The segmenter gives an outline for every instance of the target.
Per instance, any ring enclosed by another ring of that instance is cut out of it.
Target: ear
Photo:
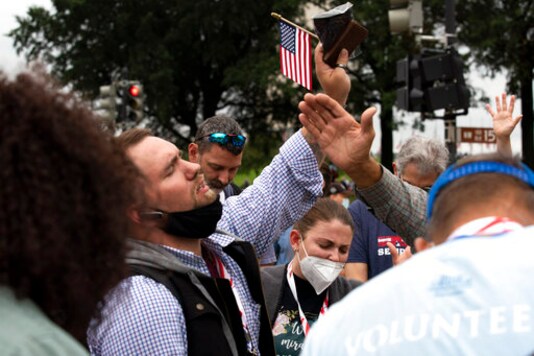
[[[420,252],[425,250],[434,246],[434,244],[433,242],[429,242],[422,237],[417,237],[414,241],[414,245],[416,252]]]
[[[161,226],[162,222],[162,217],[157,213],[159,212],[154,212],[154,215],[145,215],[141,212],[146,212],[146,209],[142,209],[139,207],[133,207],[128,210],[127,214],[130,219],[137,225],[141,225],[146,228],[149,227],[157,227]]]
[[[188,157],[189,161],[195,163],[199,163],[199,155],[198,144],[194,143],[190,143],[188,146]]]
[[[142,219],[139,213],[140,211],[138,207],[133,207],[132,205],[127,211],[127,215],[130,220],[137,224],[141,224],[142,223]]]
[[[398,168],[396,162],[392,162],[393,172],[395,176],[398,176]]]
[[[294,230],[291,230],[289,237],[290,243],[293,251],[298,251],[298,248],[301,240],[300,235],[298,231],[293,229]]]

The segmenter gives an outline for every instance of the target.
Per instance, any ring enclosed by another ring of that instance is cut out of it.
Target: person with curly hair
[[[91,318],[99,315],[97,307],[107,292],[117,284],[128,272],[125,262],[126,240],[129,230],[127,211],[142,199],[137,171],[118,148],[110,135],[103,133],[92,113],[71,94],[61,93],[47,76],[37,71],[19,74],[13,81],[0,71],[0,193],[0,354],[79,355],[88,352],[79,342],[85,344],[85,335]]]

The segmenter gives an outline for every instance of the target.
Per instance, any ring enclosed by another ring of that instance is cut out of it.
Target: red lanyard
[[[244,311],[243,304],[233,281],[233,280],[219,257],[214,253],[206,249],[203,251],[203,255],[211,275],[220,278],[227,279],[229,282],[237,304],[240,314],[242,321],[244,331],[247,342],[247,346],[249,350],[253,350],[252,340],[250,334],[248,327],[246,315]]]
[[[506,217],[485,217],[470,222],[460,227],[451,234],[448,240],[452,240],[476,236],[496,236],[519,229],[522,226],[516,222]]]
[[[308,334],[310,327],[309,323],[302,309],[298,299],[294,275],[292,271],[292,260],[287,267],[287,279],[290,289],[297,304],[299,313],[300,320],[305,336]],[[329,299],[328,292],[327,292],[322,306],[320,310],[319,319],[327,311],[328,307]]]

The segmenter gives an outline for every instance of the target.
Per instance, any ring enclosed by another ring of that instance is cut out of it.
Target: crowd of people
[[[364,111],[358,121],[344,109],[350,90],[350,79],[345,70],[349,54],[343,49],[334,68],[323,62],[322,46],[315,49],[315,70],[324,94],[306,94],[299,104],[301,129],[288,139],[253,183],[242,191],[232,182],[241,165],[247,138],[234,118],[219,115],[203,121],[188,149],[188,161],[180,148],[145,129],[133,128],[115,137],[101,130],[98,121],[75,95],[64,93],[42,72],[22,73],[12,80],[0,73],[0,202],[0,354],[79,355],[216,355],[505,354],[531,354],[534,350],[532,301],[534,292],[528,281],[534,217],[534,173],[511,154],[510,135],[521,118],[513,115],[515,97],[504,94],[488,110],[498,142],[495,154],[468,157],[447,167],[449,153],[442,142],[414,136],[403,144],[391,172],[371,157],[374,107]],[[344,171],[350,181],[335,179],[332,166]]]

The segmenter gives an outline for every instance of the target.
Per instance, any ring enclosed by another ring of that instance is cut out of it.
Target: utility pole
[[[451,111],[446,111],[444,116],[445,132],[445,142],[449,152],[449,161],[452,165],[456,160],[457,152],[457,134],[456,115]],[[455,9],[455,0],[445,0],[445,35],[446,47],[450,49],[456,41],[456,32]]]

